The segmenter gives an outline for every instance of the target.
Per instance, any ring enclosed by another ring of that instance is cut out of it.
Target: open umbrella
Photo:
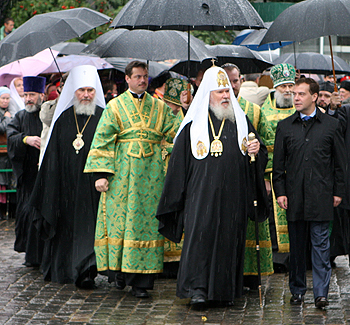
[[[10,63],[0,68],[0,85],[9,85],[12,79],[16,77],[23,76],[36,76],[41,73],[47,68],[54,62],[54,58],[58,55],[58,51],[52,51],[52,52],[48,49],[46,49],[33,56],[24,58]]]
[[[59,51],[59,54],[62,55],[74,55],[81,54],[79,53],[89,45],[79,42],[63,42],[52,46],[51,48],[54,50]]]
[[[133,59],[128,58],[110,57],[105,59],[107,60],[106,61],[112,65],[115,69],[123,73],[125,73],[125,68]],[[164,71],[169,70],[169,68],[167,65],[157,62],[152,61],[148,61],[148,67],[149,77],[154,78]],[[143,61],[147,61],[145,60],[140,60]]]
[[[188,31],[188,78],[190,74],[190,30],[221,30],[234,29],[241,30],[247,28],[263,28],[263,21],[259,15],[248,0],[225,0],[206,2],[199,0],[184,1],[182,0],[130,0],[123,8],[112,22],[111,27],[118,28],[137,29],[137,28],[154,30],[169,29]]]
[[[246,47],[252,50],[259,51],[274,50],[281,47],[292,44],[294,42],[275,42],[269,43],[262,45],[260,45],[262,39],[263,39],[272,23],[273,22],[266,22],[264,24],[266,28],[258,30],[254,30],[248,35],[243,40],[240,44],[241,45]]]
[[[302,41],[323,36],[329,36],[331,55],[333,57],[331,41],[331,35],[350,35],[350,0],[306,0],[291,6],[285,10],[279,15],[271,26],[263,39],[262,38],[261,45],[275,41]],[[333,74],[336,81],[335,72],[333,68]]]
[[[98,70],[107,69],[112,69],[114,65],[112,65],[103,59],[98,57],[91,56],[77,55],[67,55],[69,56],[60,57],[56,58],[56,63],[54,62],[46,69],[42,72],[43,74],[48,73],[66,72],[69,71],[76,66],[83,65],[90,65],[95,66]]]
[[[325,74],[332,71],[332,61],[331,56],[318,53],[310,52],[304,52],[302,53],[286,53],[282,55],[278,58],[274,60],[273,64],[289,63],[295,66],[302,73]],[[334,55],[334,66],[336,74],[341,74],[350,73],[350,66],[342,59]]]
[[[188,55],[187,50],[187,34],[179,31],[171,30],[152,31],[146,30],[134,30],[130,31],[126,29],[116,29],[108,32],[102,35],[91,43],[88,47],[84,49],[82,53],[98,55],[100,57],[122,57],[149,60],[152,61],[160,61],[170,59],[186,60]],[[190,54],[195,61],[201,61],[212,56],[209,50],[205,47],[205,43],[191,35]]]
[[[232,63],[238,66],[243,74],[256,73],[260,73],[273,65],[273,63],[267,60],[260,55],[259,53],[242,46],[221,44],[212,46],[206,45],[206,47],[210,52],[212,57],[216,57],[216,64],[220,66],[226,63]],[[213,64],[211,59],[206,59],[202,61],[194,60],[191,57],[190,64],[190,77],[195,77],[199,70],[205,70]],[[187,61],[183,60],[172,66],[170,70],[186,76]]]
[[[218,64],[221,65],[228,62],[236,64],[240,68],[241,72],[245,74],[254,73],[259,73],[267,69],[273,65],[273,63],[267,60],[257,52],[249,49],[243,46],[219,44],[220,45],[206,46],[211,52],[213,56],[217,57]]]
[[[110,18],[103,14],[88,8],[77,8],[73,9],[65,10],[36,15],[23,24],[0,42],[0,67],[11,62],[25,57],[32,56],[41,51],[56,44],[82,35],[91,29],[109,22]]]

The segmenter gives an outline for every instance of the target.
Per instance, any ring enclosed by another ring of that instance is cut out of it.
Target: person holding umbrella
[[[242,295],[243,287],[243,267],[247,220],[249,215],[254,218],[253,194],[251,178],[249,171],[249,158],[247,153],[257,154],[256,165],[259,194],[259,218],[266,219],[267,207],[266,192],[263,181],[263,175],[267,159],[267,151],[253,127],[237,102],[225,70],[218,67],[213,67],[207,70],[190,107],[178,131],[169,164],[163,191],[157,211],[160,233],[174,242],[180,242],[184,228],[185,234],[178,275],[177,296],[181,298],[191,298],[191,304],[201,308],[207,301],[231,304],[234,299]],[[247,141],[249,132],[254,132],[257,138],[251,142]]]
[[[329,303],[327,299],[331,274],[329,228],[329,223],[333,218],[333,208],[340,204],[345,195],[346,150],[339,120],[322,113],[316,106],[319,89],[318,85],[312,78],[301,78],[296,83],[294,91],[294,103],[297,111],[291,116],[278,123],[276,134],[273,165],[273,184],[279,206],[287,211],[287,215],[290,244],[290,263],[289,284],[292,295],[290,303],[294,305],[302,304],[307,289],[306,282],[306,259],[309,242],[311,242],[311,250],[314,300],[316,308],[326,307]]]

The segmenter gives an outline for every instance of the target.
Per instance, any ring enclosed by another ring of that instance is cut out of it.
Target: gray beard
[[[210,105],[209,107],[212,112],[213,112],[217,119],[222,120],[225,118],[230,120],[230,121],[234,123],[235,121],[235,116],[232,104],[230,101],[228,108],[224,108],[220,105]]]
[[[94,98],[90,103],[86,104],[80,103],[78,99],[75,97],[74,96],[73,104],[75,108],[76,114],[81,115],[87,115],[87,116],[95,114],[96,102]]]
[[[275,92],[276,105],[281,108],[289,108],[293,106],[293,93],[290,98],[284,98],[284,95],[277,90]]]
[[[37,103],[35,104],[29,104],[25,105],[25,110],[29,113],[35,112],[40,110],[42,102],[41,98],[39,98]]]

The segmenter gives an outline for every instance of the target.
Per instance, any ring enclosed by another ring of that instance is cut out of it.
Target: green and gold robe
[[[242,109],[248,117],[261,138],[265,142],[274,136],[266,117],[259,106],[246,100],[239,96],[237,99]],[[269,227],[269,221],[268,219],[259,224],[260,259],[261,273],[263,275],[268,275],[273,274],[272,248]],[[255,222],[249,219],[248,219],[245,248],[244,271],[244,275],[257,275],[256,239],[255,234]]]
[[[99,271],[111,270],[129,273],[140,273],[149,274],[162,272],[164,252],[164,237],[158,233],[158,221],[155,216],[165,177],[164,164],[161,154],[161,140],[164,139],[171,143],[181,122],[164,102],[154,98],[146,93],[141,101],[132,97],[131,92],[127,91],[109,102],[98,124],[88,157],[84,172],[108,173],[109,190],[102,194],[99,204],[95,237],[95,248],[97,267]]]
[[[286,215],[286,211],[278,206],[273,189],[272,178],[272,174],[273,156],[275,135],[278,122],[294,114],[295,110],[294,106],[289,108],[276,108],[276,101],[273,97],[273,94],[269,94],[263,105],[262,104],[261,109],[264,113],[274,134],[273,138],[272,138],[265,142],[265,144],[268,150],[268,161],[265,172],[265,179],[270,181],[271,183],[273,199],[273,206],[276,229],[278,248],[278,253],[285,253],[289,252],[289,239],[287,222]]]

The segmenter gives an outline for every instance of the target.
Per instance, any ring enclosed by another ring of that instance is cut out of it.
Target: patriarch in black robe
[[[163,191],[157,213],[159,221],[159,231],[172,241],[179,242],[184,231],[184,243],[180,263],[177,286],[177,296],[181,298],[191,298],[191,304],[199,306],[209,301],[231,302],[242,295],[243,287],[243,270],[246,229],[248,217],[254,218],[253,200],[254,200],[251,168],[255,168],[257,178],[259,221],[265,220],[268,214],[266,192],[264,184],[263,175],[267,160],[267,151],[253,127],[237,102],[225,71],[217,67],[213,67],[205,72],[203,80],[184,120],[176,136]],[[255,165],[250,166],[248,153],[258,154]],[[254,132],[257,139],[247,142],[248,132]],[[214,140],[214,136],[219,142]]]
[[[16,228],[15,227],[16,238],[14,248],[16,252],[25,252],[25,266],[39,266],[41,262],[43,245],[33,224],[35,216],[35,211],[29,204],[29,199],[32,192],[38,171],[38,165],[40,150],[40,136],[42,128],[42,124],[39,117],[39,113],[45,90],[45,83],[46,79],[42,77],[24,77],[23,81],[25,101],[25,110],[18,111],[11,122],[7,125],[8,149],[8,154],[11,161],[16,179],[17,187]]]
[[[51,131],[31,199],[31,203],[36,209],[38,213],[35,222],[45,243],[42,265],[43,274],[45,279],[60,283],[73,283],[82,288],[92,289],[94,285],[94,279],[97,275],[96,260],[94,250],[94,237],[99,194],[95,189],[93,174],[84,174],[83,170],[94,134],[105,104],[101,85],[95,66],[78,66],[70,71],[57,105],[51,125]]]

